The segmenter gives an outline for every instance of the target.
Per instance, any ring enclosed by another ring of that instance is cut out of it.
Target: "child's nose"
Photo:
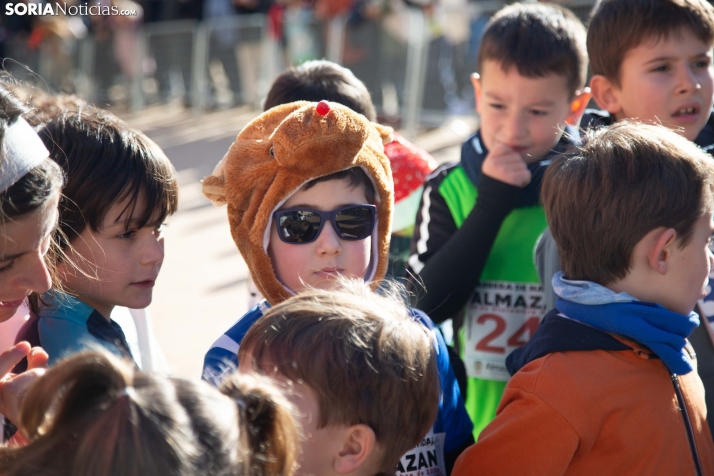
[[[23,268],[18,274],[15,281],[16,286],[22,289],[42,293],[50,289],[52,283],[51,276],[48,270],[43,256],[38,253],[32,256],[32,260],[28,263],[27,267]]]
[[[681,69],[679,76],[678,89],[678,93],[688,93],[698,89],[701,89],[701,85],[697,77],[690,67],[685,67]]]
[[[163,237],[158,238],[154,235],[148,237],[141,256],[141,265],[154,265],[162,262],[164,258],[164,246]]]
[[[327,221],[324,225],[317,239],[316,252],[318,255],[341,254],[341,244],[340,239],[335,230],[331,221]]]
[[[526,135],[527,131],[527,127],[524,115],[518,111],[515,111],[509,114],[502,129],[503,134],[502,141],[510,145],[515,141]]]

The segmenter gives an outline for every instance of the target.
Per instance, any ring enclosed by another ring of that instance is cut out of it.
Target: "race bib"
[[[506,357],[515,349],[524,345],[536,331],[545,312],[543,288],[540,284],[530,284],[494,281],[479,283],[471,302],[468,306],[465,322],[465,364],[469,377],[481,378],[490,380],[507,381],[510,377],[505,365]]]
[[[405,454],[399,461],[397,475],[402,476],[446,476],[444,457],[443,445],[445,438],[445,433],[440,433],[434,434],[432,429],[417,446]]]

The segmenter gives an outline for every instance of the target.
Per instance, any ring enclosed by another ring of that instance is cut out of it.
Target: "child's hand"
[[[20,342],[0,355],[0,412],[15,424],[19,423],[19,416],[22,399],[33,382],[44,373],[47,367],[48,357],[47,353],[39,347],[31,348],[27,342]],[[9,373],[13,367],[25,357],[29,360],[27,370],[20,374]]]
[[[526,164],[519,154],[506,145],[499,142],[488,154],[482,165],[482,172],[486,175],[496,180],[518,187],[524,187],[531,181],[531,174]]]

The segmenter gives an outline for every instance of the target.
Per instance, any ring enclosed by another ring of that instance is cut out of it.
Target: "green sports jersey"
[[[476,439],[482,429],[492,420],[509,376],[505,366],[505,360],[509,352],[524,344],[537,328],[545,312],[542,290],[533,259],[533,251],[538,238],[547,225],[542,205],[514,209],[504,220],[487,260],[481,279],[465,312],[464,325],[460,333],[462,355],[468,375],[468,384],[466,408],[474,424],[474,435]],[[475,204],[478,192],[461,167],[457,167],[439,184],[439,192],[444,198],[457,227],[461,226]]]
[[[509,377],[505,363],[510,352],[526,343],[538,327],[545,312],[544,298],[534,261],[534,251],[537,240],[546,227],[545,213],[540,203],[540,185],[551,158],[568,150],[578,141],[579,131],[569,127],[545,158],[527,163],[532,179],[521,189],[482,174],[482,165],[488,154],[478,131],[463,143],[460,163],[442,165],[426,181],[415,225],[407,271],[418,278],[411,288],[419,298],[417,307],[425,311],[436,322],[464,316],[463,325],[457,336],[467,375],[466,408],[475,426],[474,437],[492,420]]]

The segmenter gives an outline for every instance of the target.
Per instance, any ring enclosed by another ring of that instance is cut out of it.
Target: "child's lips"
[[[25,297],[22,298],[17,300],[1,301],[0,302],[0,309],[8,309],[19,308],[23,303],[25,299]]]
[[[144,289],[153,288],[155,284],[155,280],[145,280],[143,281],[132,282],[130,286],[133,286]]]
[[[343,270],[338,268],[324,268],[314,273],[317,275],[323,278],[335,278],[341,275],[342,275]]]
[[[695,103],[691,103],[680,106],[671,116],[677,124],[689,124],[697,121],[700,115],[700,106]]]

